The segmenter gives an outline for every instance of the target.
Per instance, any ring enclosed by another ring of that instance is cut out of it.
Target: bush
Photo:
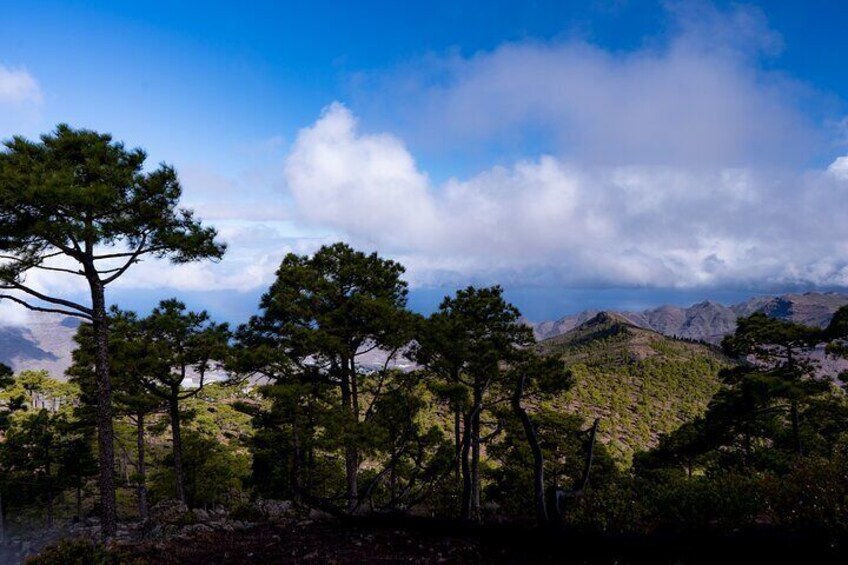
[[[38,555],[30,558],[26,561],[27,565],[143,565],[140,560],[130,558],[116,551],[105,548],[102,544],[98,544],[86,539],[66,539],[47,547]]]
[[[662,476],[658,473],[642,484],[650,518],[656,528],[663,531],[702,531],[706,529],[729,531],[742,527],[753,525],[766,509],[762,476],[728,472],[723,472],[710,476],[696,476],[691,478],[680,472],[670,472]]]
[[[564,521],[579,530],[608,533],[640,533],[644,527],[646,510],[644,502],[636,488],[636,482],[632,478],[623,476],[618,480],[609,482],[597,488],[589,488],[581,498],[565,509]]]
[[[768,484],[766,488],[766,493],[770,509],[770,516],[775,524],[795,530],[826,530],[832,533],[843,534],[848,533],[848,462],[840,457],[830,460],[819,458],[809,458],[798,461],[785,476]]]

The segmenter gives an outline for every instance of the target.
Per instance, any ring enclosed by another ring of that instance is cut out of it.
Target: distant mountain
[[[55,378],[64,380],[66,370],[70,367],[75,346],[73,339],[80,321],[75,318],[49,314],[36,314],[25,326],[0,324],[0,361],[18,372],[24,370],[46,370]],[[366,348],[365,352],[358,358],[361,367],[368,371],[381,369],[387,364],[388,353],[382,350]],[[389,367],[406,371],[414,369],[415,364],[400,353],[388,361]],[[206,375],[209,381],[223,380],[227,377],[223,372],[214,371]],[[185,386],[193,386],[197,384],[198,378],[190,370]]]
[[[727,306],[710,301],[702,302],[686,308],[674,306],[664,306],[640,312],[616,312],[616,314],[635,326],[656,331],[664,335],[704,341],[717,344],[726,335],[735,331],[737,318],[758,312],[762,312],[773,317],[823,328],[827,324],[835,311],[848,303],[848,294],[829,292],[823,293],[809,292],[802,294],[789,294],[773,297],[757,297],[733,306]],[[544,339],[564,334],[596,316],[600,311],[588,310],[578,314],[551,321],[532,325],[538,339]]]
[[[80,322],[75,318],[51,314],[32,315],[31,321],[24,326],[10,325],[0,325],[0,362],[7,364],[16,371],[35,369],[46,369],[54,377],[63,378],[65,371],[71,364],[71,356],[74,348],[73,337]]]
[[[572,372],[575,385],[555,403],[555,408],[583,416],[588,421],[600,417],[600,436],[612,455],[625,465],[634,453],[655,446],[661,434],[670,432],[703,413],[709,401],[719,388],[718,374],[721,368],[733,364],[715,346],[676,339],[639,326],[622,314],[602,312],[565,333],[542,341],[538,346],[542,351],[562,357]]]
[[[654,331],[665,335],[705,341],[718,344],[723,336],[734,331],[737,317],[763,312],[771,316],[817,326],[824,326],[839,307],[848,304],[848,294],[811,292],[803,294],[790,294],[774,297],[758,297],[730,307],[708,301],[685,308],[674,306],[664,306],[640,312],[620,312],[612,313],[633,326]],[[28,369],[47,369],[54,377],[63,378],[65,370],[69,367],[74,346],[72,339],[79,323],[78,319],[49,314],[34,314],[26,326],[6,325],[0,319],[0,361],[9,365],[17,371]],[[533,324],[534,331],[540,340],[564,334],[591,320],[599,314],[599,310],[588,310],[575,315],[567,316],[558,320]],[[363,356],[361,362],[366,368],[375,369],[382,367],[386,357],[386,352],[374,351]],[[414,364],[401,356],[388,365],[403,369],[413,368]]]

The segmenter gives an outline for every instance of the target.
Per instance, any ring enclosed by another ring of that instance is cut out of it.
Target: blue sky
[[[39,2],[4,2],[0,22],[0,137],[40,134],[60,122],[107,131],[149,152],[151,163],[174,163],[183,178],[186,204],[220,229],[232,252],[220,265],[173,269],[151,264],[130,275],[116,296],[143,309],[158,295],[182,294],[230,319],[244,318],[286,251],[307,252],[338,238],[404,261],[421,309],[431,306],[431,289],[501,282],[531,318],[551,317],[605,300],[615,307],[796,289],[848,286],[845,209],[848,199],[848,89],[844,55],[848,50],[848,8],[826,1],[760,3],[615,1],[531,2]],[[45,280],[43,286],[64,289],[61,282]]]

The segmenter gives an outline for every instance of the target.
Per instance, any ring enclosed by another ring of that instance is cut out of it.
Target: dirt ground
[[[751,563],[848,563],[844,542],[837,543],[815,536],[794,536],[776,533],[723,536],[609,538],[508,528],[465,528],[443,524],[437,527],[396,523],[369,524],[306,523],[283,526],[260,525],[246,531],[198,533],[189,538],[137,544],[130,548],[130,555],[145,563],[169,565],[266,564],[310,563],[319,564],[405,563],[502,564],[647,565],[691,565]]]
[[[382,529],[344,528],[328,524],[311,524],[286,528],[261,526],[246,531],[201,533],[190,539],[136,545],[131,548],[130,555],[151,564],[184,565],[291,563],[337,564],[383,563],[509,563],[504,548],[484,547],[479,540],[407,532],[402,530]]]

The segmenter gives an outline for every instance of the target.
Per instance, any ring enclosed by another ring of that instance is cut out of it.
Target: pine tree
[[[215,240],[216,231],[202,225],[189,210],[177,208],[182,191],[175,170],[165,164],[147,173],[143,168],[146,155],[141,149],[130,150],[107,134],[86,130],[77,130],[63,124],[36,142],[17,136],[5,142],[5,150],[0,153],[0,251],[5,262],[0,269],[0,287],[8,291],[0,296],[36,311],[74,316],[92,322],[96,344],[98,445],[103,536],[110,537],[116,533],[112,393],[108,353],[108,325],[105,288],[125,274],[134,264],[147,257],[169,258],[177,263],[220,258],[226,248]],[[27,274],[35,269],[83,280],[89,288],[90,304],[84,304],[40,291],[27,282]]]
[[[480,288],[469,287],[458,291],[454,297],[446,297],[441,304],[439,310],[430,317],[419,336],[416,357],[449,378],[448,383],[464,393],[453,392],[465,398],[459,456],[463,487],[460,515],[462,519],[479,518],[480,496],[481,416],[486,407],[486,397],[490,389],[505,379],[507,365],[519,359],[521,350],[534,342],[532,330],[521,322],[519,310],[504,300],[501,287]]]
[[[359,498],[358,475],[363,438],[359,430],[368,412],[363,405],[362,377],[358,362],[359,355],[379,347],[395,353],[411,340],[411,316],[406,309],[407,284],[400,278],[405,269],[396,262],[381,258],[375,253],[367,255],[341,243],[320,248],[312,257],[290,254],[285,257],[268,292],[260,300],[261,315],[255,317],[240,332],[244,344],[263,348],[268,354],[261,372],[279,377],[290,375],[336,389],[340,394],[340,404],[335,412],[340,433],[336,439],[344,445],[347,507],[350,512],[357,507]]]

